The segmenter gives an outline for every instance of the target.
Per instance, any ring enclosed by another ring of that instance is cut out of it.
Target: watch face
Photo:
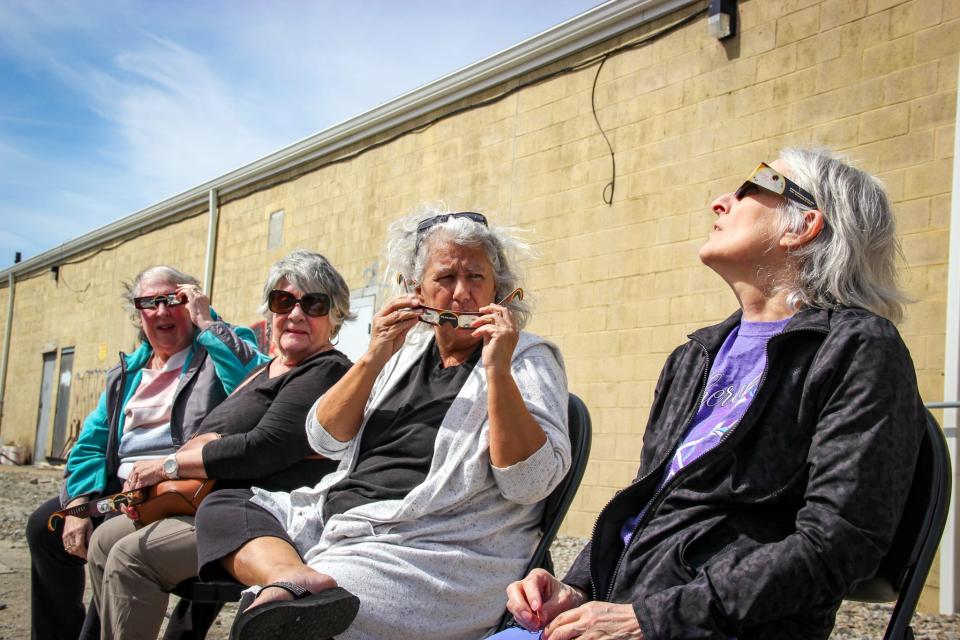
[[[170,476],[175,475],[178,470],[178,464],[175,458],[169,458],[164,461],[163,468],[165,473]]]

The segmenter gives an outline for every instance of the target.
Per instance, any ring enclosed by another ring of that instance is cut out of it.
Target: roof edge
[[[148,226],[156,226],[192,208],[204,205],[212,189],[224,195],[385,131],[544,66],[701,0],[611,0],[506,49],[399,96],[385,103],[193,188],[78,237],[0,271],[0,288],[6,283],[10,274],[17,276],[41,270]]]

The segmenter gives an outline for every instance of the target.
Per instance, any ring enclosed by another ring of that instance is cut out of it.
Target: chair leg
[[[223,606],[222,603],[195,602],[184,599],[180,599],[171,616],[163,636],[163,640],[203,640],[216,619]]]

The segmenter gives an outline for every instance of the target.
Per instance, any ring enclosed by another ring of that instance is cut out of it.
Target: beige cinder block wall
[[[923,395],[928,401],[942,398],[945,287],[960,23],[960,4],[949,0],[744,0],[740,2],[740,35],[724,44],[709,37],[702,18],[645,45],[610,55],[597,78],[595,109],[617,155],[613,207],[602,200],[611,175],[611,158],[594,120],[590,95],[598,65],[562,74],[481,107],[463,112],[338,163],[292,173],[222,203],[213,303],[230,318],[252,324],[268,265],[292,248],[303,247],[325,252],[355,289],[382,277],[381,249],[387,223],[421,202],[442,200],[453,209],[480,208],[496,221],[528,228],[542,257],[529,273],[528,289],[538,302],[531,329],[555,340],[565,353],[571,389],[582,396],[592,412],[595,432],[590,466],[562,531],[586,537],[599,510],[635,473],[647,411],[662,361],[690,330],[722,318],[735,309],[735,301],[719,279],[697,262],[696,251],[709,230],[711,197],[736,187],[760,159],[772,160],[780,147],[795,144],[823,144],[842,151],[884,180],[895,203],[905,259],[901,272],[907,290],[916,300],[901,328],[914,357]],[[130,346],[133,332],[102,310],[75,303],[45,275],[18,285],[14,341],[17,346],[7,390],[11,396],[2,431],[28,441],[35,427],[41,345],[77,341],[77,369],[96,366],[96,343],[108,338],[111,352]],[[112,287],[114,281],[166,252],[196,272],[201,271],[205,215],[154,232],[65,270],[86,268],[91,287]],[[569,67],[661,30],[704,3],[687,8],[522,79]],[[267,249],[268,218],[276,210],[284,210],[283,240],[277,249]],[[46,319],[29,300],[58,300],[57,323]],[[923,605],[935,609],[938,579],[934,574]],[[509,89],[513,82],[464,102],[472,105]]]

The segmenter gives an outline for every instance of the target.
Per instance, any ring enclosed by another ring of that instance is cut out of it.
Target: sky
[[[12,264],[16,250],[26,259],[237,168],[526,39],[600,4],[602,0],[269,0],[83,0],[0,0],[0,270]]]

